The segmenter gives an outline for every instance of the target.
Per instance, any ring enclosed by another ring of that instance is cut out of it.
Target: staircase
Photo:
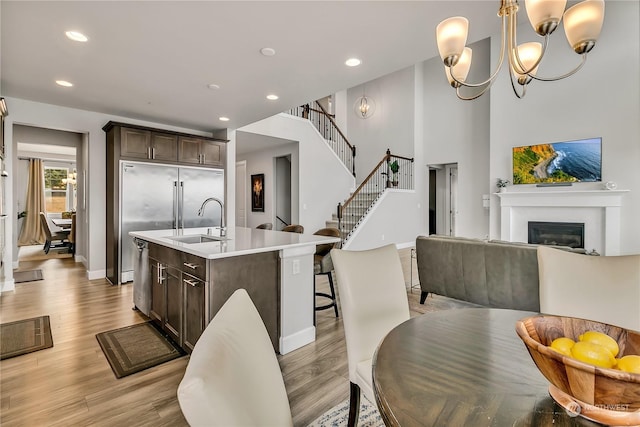
[[[413,189],[414,159],[391,154],[388,148],[387,153],[347,201],[338,204],[336,213],[332,215],[332,220],[327,221],[327,227],[331,226],[339,229],[342,237],[342,247],[347,242],[385,191],[392,188],[401,189]]]
[[[288,114],[307,119],[311,122],[334,152],[349,171],[355,176],[355,162],[356,148],[347,139],[338,127],[330,114],[316,101],[291,109],[287,112]]]
[[[341,221],[342,227],[340,227],[337,212],[332,214],[331,220],[326,221],[326,227],[341,229],[343,242],[347,238],[349,234],[347,230],[353,230],[365,216],[379,198],[382,193],[372,192],[368,193],[362,193],[360,198],[359,196],[356,201],[352,202],[351,208],[348,215],[343,216]],[[339,205],[343,206],[346,200]],[[354,192],[350,195],[353,196]]]
[[[393,155],[388,148],[385,156],[346,201],[338,204],[336,212],[332,216],[331,220],[326,221],[326,227],[339,228],[342,238],[342,244],[346,243],[371,210],[387,188],[408,189],[413,189],[414,184],[413,175],[414,168],[413,163],[415,159]],[[349,171],[355,176],[355,160],[356,150],[336,125],[331,115],[327,113],[319,102],[314,101],[290,110],[288,114],[309,120]]]

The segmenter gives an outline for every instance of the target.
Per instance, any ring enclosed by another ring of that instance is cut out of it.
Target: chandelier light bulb
[[[452,87],[456,88],[456,87],[460,86],[460,82],[464,82],[468,75],[470,69],[472,58],[472,49],[468,47],[465,47],[459,59],[457,64],[451,67],[445,66],[445,72],[448,80]]]
[[[543,36],[552,33],[558,26],[562,18],[566,5],[566,0],[525,0],[526,11],[530,22],[533,28],[539,35]]]
[[[360,104],[360,111],[364,116],[368,112],[369,108],[366,97],[362,97]]]
[[[594,47],[603,25],[605,4],[603,0],[585,0],[573,6],[566,11],[564,15],[564,24],[566,37],[569,43],[576,53],[581,54],[589,52]]]
[[[436,34],[438,49],[443,62],[448,66],[452,66],[456,64],[461,56],[466,43],[468,31],[469,21],[463,17],[451,17],[441,22],[436,29]]]
[[[517,47],[517,54],[520,61],[519,64],[517,58],[514,58],[513,63],[513,70],[518,76],[518,83],[522,85],[529,83],[532,79],[526,74],[536,73],[539,65],[539,62],[536,66],[536,63],[539,59],[542,53],[542,45],[537,42],[530,42],[522,44]],[[519,65],[521,63],[524,68]]]

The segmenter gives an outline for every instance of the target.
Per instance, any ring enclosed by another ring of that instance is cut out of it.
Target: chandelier
[[[359,118],[364,119],[371,117],[374,113],[376,109],[376,105],[374,100],[370,97],[363,95],[357,98],[354,104],[354,112]]]
[[[525,96],[527,86],[533,79],[543,81],[556,81],[573,75],[584,65],[589,51],[594,47],[601,30],[604,18],[604,0],[585,0],[565,10],[566,0],[525,0],[525,6],[529,20],[535,32],[543,38],[543,43],[532,42],[517,44],[517,13],[519,8],[517,0],[501,0],[498,16],[502,18],[500,59],[495,70],[486,81],[478,83],[470,83],[466,82],[472,59],[472,50],[466,46],[469,21],[463,17],[452,17],[441,22],[436,29],[438,50],[445,66],[445,72],[449,82],[456,91],[458,98],[465,100],[473,100],[484,94],[492,85],[504,62],[505,52],[508,59],[511,84],[515,94],[519,99]],[[546,51],[549,37],[558,26],[563,18],[566,39],[574,51],[581,56],[582,60],[573,70],[556,77],[542,77],[537,74],[537,70]],[[477,88],[470,96],[465,96],[460,92],[460,87]]]

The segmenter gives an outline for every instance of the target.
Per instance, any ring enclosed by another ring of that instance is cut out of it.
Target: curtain
[[[29,170],[28,183],[25,207],[27,213],[22,227],[18,241],[18,246],[41,244],[45,242],[46,236],[41,224],[39,216],[39,212],[46,212],[45,204],[44,181],[44,166],[42,160],[38,159],[31,159],[29,165]]]

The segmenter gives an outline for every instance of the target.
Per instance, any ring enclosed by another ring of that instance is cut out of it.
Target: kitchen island
[[[340,238],[239,227],[232,227],[227,230],[226,236],[220,236],[220,228],[194,228],[182,230],[159,230],[130,232],[139,250],[140,258],[134,265],[134,302],[136,307],[150,318],[188,352],[192,350],[202,331],[232,293],[239,288],[246,289],[261,315],[276,351],[285,354],[315,340],[315,299],[313,285],[313,257],[316,245],[338,242]]]

